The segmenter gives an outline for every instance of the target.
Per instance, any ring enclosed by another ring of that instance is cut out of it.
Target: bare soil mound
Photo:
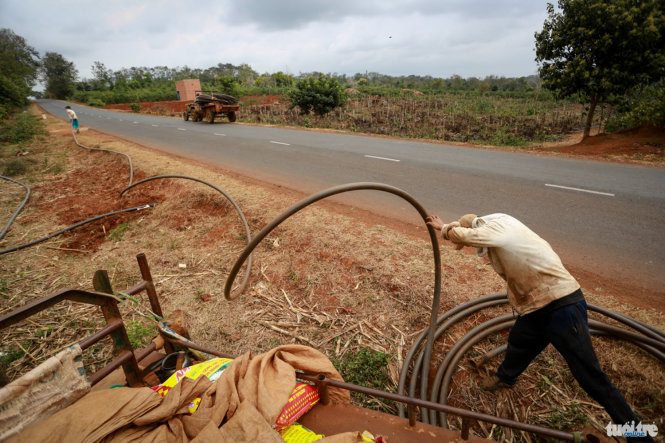
[[[629,156],[637,159],[653,157],[658,158],[662,158],[665,154],[665,128],[653,126],[642,126],[613,133],[591,136],[578,143],[567,146],[562,146],[557,148],[557,152],[573,154],[596,156]]]

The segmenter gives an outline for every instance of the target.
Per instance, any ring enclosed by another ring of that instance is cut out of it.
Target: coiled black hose
[[[439,368],[434,380],[429,398],[427,392],[420,392],[421,398],[446,405],[448,390],[457,365],[465,353],[475,344],[489,335],[508,329],[514,324],[514,314],[507,314],[483,323],[469,331],[449,350]],[[603,335],[625,339],[648,352],[665,363],[665,333],[636,319],[588,303],[588,309],[613,319],[641,333],[636,333],[591,319],[589,321],[590,332],[595,335]],[[438,327],[434,335],[436,340],[445,332],[447,328],[468,316],[479,312],[484,309],[509,304],[506,294],[495,294],[467,302],[447,312],[437,320]],[[401,371],[398,392],[403,395],[406,389],[408,374],[424,373],[420,368],[423,358],[422,350],[418,353],[426,332],[424,331],[409,351]],[[437,418],[443,428],[448,426],[446,414],[441,413],[437,414],[433,411],[421,410],[422,421],[437,425]],[[477,361],[481,364],[505,351],[506,346],[502,345],[490,351]],[[409,396],[416,396],[417,375],[409,381]],[[399,409],[399,415],[404,417],[404,407]],[[418,354],[412,370],[408,370]]]
[[[245,229],[248,245],[251,240],[251,232],[243,212],[237,203],[233,199],[233,198],[220,188],[204,180],[194,177],[182,175],[161,175],[147,178],[130,185],[121,191],[121,197],[128,191],[134,187],[153,180],[162,179],[171,179],[175,178],[180,179],[185,179],[195,181],[206,185],[214,189],[224,196],[234,207],[240,218]],[[251,272],[252,262],[252,258],[250,254],[243,281],[236,292],[236,297],[245,290]],[[232,299],[230,296],[225,293],[226,299]]]
[[[11,225],[22,210],[29,199],[31,193],[31,189],[23,183],[5,176],[0,176],[2,179],[13,182],[22,186],[26,189],[26,193],[25,197],[23,201],[19,207],[12,216],[3,230],[0,234],[0,240],[5,236]]]

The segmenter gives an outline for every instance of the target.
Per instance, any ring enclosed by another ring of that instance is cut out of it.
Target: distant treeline
[[[204,69],[184,67],[170,68],[166,66],[125,68],[115,71],[108,69],[100,61],[93,64],[93,78],[76,82],[73,99],[87,104],[101,106],[105,104],[150,101],[177,100],[175,81],[185,79],[200,79],[203,90],[213,90],[236,96],[270,94],[286,94],[298,79],[320,74],[315,72],[292,75],[281,72],[260,74],[246,64],[236,65],[227,63]],[[343,74],[328,74],[339,82],[343,87],[356,89],[360,94],[389,96],[399,93],[405,88],[429,94],[458,92],[458,93],[515,97],[545,94],[550,95],[548,91],[541,91],[539,76],[512,78],[490,76],[480,79],[475,77],[463,78],[457,75],[447,78],[414,75],[404,76],[393,76],[372,72],[349,75]]]

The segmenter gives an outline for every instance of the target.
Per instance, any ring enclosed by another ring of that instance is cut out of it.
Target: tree
[[[31,90],[36,81],[39,64],[39,57],[37,51],[26,43],[24,39],[8,29],[0,29],[0,118],[4,118],[10,109],[27,103],[27,97],[31,94]]]
[[[45,96],[60,99],[65,99],[73,94],[75,90],[75,82],[78,74],[73,62],[69,62],[60,54],[53,52],[47,52],[42,60],[41,71],[42,80],[46,83],[45,92]]]
[[[95,60],[91,68],[95,83],[95,89],[100,90],[104,90],[113,89],[113,74],[111,70],[106,68],[106,66],[101,62]]]
[[[547,6],[548,15],[541,33],[536,32],[536,60],[539,64],[539,72],[545,87],[557,91],[563,96],[579,95],[582,101],[589,104],[583,138],[589,135],[594,112],[597,104],[612,94],[620,95],[635,87],[648,84],[663,77],[665,73],[665,14],[662,0],[559,0],[558,5],[560,12],[556,12],[552,3]]]
[[[241,89],[237,79],[235,77],[227,75],[223,75],[214,79],[214,88],[220,92],[224,94],[230,95],[236,97],[241,96]]]
[[[290,110],[298,106],[302,115],[309,114],[312,110],[317,115],[322,116],[328,113],[337,107],[346,105],[346,97],[342,88],[337,81],[337,80],[327,75],[318,74],[316,77],[312,75],[297,81],[295,87],[288,94],[291,101]]]
[[[271,77],[275,83],[276,87],[289,87],[293,85],[294,80],[292,75],[286,74],[281,71],[276,72],[278,73],[271,74]]]

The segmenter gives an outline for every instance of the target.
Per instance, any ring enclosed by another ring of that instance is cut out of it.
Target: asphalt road
[[[570,159],[391,139],[229,124],[223,118],[214,124],[186,122],[176,119],[106,111],[73,105],[82,125],[167,152],[194,159],[310,194],[335,185],[354,182],[379,182],[398,187],[409,193],[431,213],[451,221],[466,213],[486,214],[503,211],[517,217],[551,243],[566,264],[609,278],[637,282],[644,290],[665,294],[665,169],[652,167]],[[424,226],[413,208],[397,197],[376,191],[359,191],[335,197],[336,201],[369,210],[380,215]],[[46,111],[66,120],[63,101],[37,100]]]

